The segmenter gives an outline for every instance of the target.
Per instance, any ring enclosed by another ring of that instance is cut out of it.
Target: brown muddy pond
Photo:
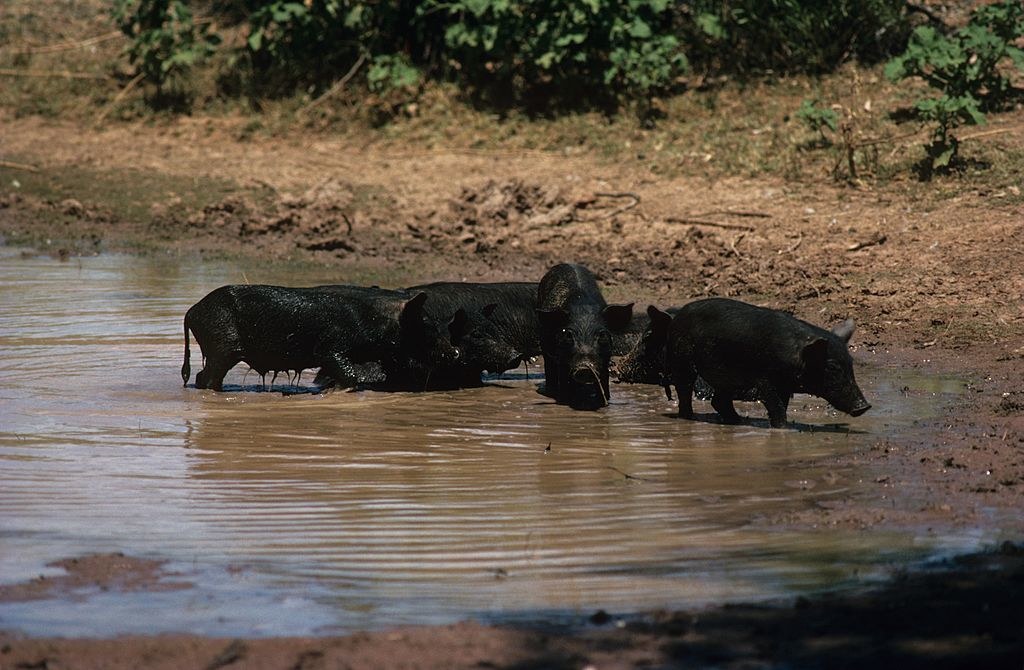
[[[614,386],[611,406],[599,412],[573,412],[536,393],[541,371],[520,369],[479,389],[429,394],[356,392],[308,393],[284,380],[264,393],[257,377],[236,366],[222,394],[181,387],[182,317],[188,307],[219,284],[244,282],[310,285],[355,279],[318,271],[112,256],[59,260],[0,249],[0,581],[17,582],[50,571],[44,564],[61,558],[111,550],[164,560],[195,588],[151,593],[86,592],[55,600],[0,604],[0,627],[32,634],[93,635],[187,631],[216,635],[312,634],[460,620],[573,622],[601,608],[616,614],[802,594],[877,578],[894,566],[976,546],[988,539],[980,532],[958,536],[827,529],[798,531],[758,523],[765,517],[806,508],[865,486],[861,472],[811,465],[824,457],[854,450],[933,415],[962,385],[868,365],[857,372],[875,410],[849,421],[813,398],[797,397],[790,415],[803,429],[782,431],[677,420],[659,388]],[[199,351],[193,344],[193,371],[199,368]],[[764,416],[758,405],[740,411]]]

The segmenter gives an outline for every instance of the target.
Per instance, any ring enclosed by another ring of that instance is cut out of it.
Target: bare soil
[[[874,474],[875,492],[765,523],[815,527],[904,528],[982,526],[999,516],[1008,538],[1020,541],[1024,527],[1024,426],[1024,280],[1020,259],[1024,244],[1024,184],[996,189],[966,188],[954,179],[923,184],[904,180],[872,188],[774,179],[658,177],[640,165],[551,152],[401,151],[314,134],[238,140],[241,120],[181,118],[163,125],[113,125],[100,130],[66,122],[0,116],[3,158],[31,167],[0,167],[0,234],[10,243],[35,244],[62,256],[108,250],[300,260],[337,267],[339,279],[372,272],[393,284],[440,279],[537,279],[553,262],[576,261],[594,268],[610,296],[667,307],[708,295],[738,296],[827,326],[851,316],[856,320],[855,357],[869,365],[912,366],[962,377],[968,388],[941,420],[842,457]],[[475,624],[319,639],[227,641],[192,637],[123,638],[103,641],[4,638],[1,667],[433,667],[846,666],[882,663],[905,666],[1018,667],[1024,662],[1024,619],[1017,604],[1024,589],[1024,565],[1011,544],[1003,552],[970,558],[941,572],[909,575],[872,593],[801,600],[797,607],[746,607],[658,615],[624,628],[597,624],[583,634],[491,628]]]

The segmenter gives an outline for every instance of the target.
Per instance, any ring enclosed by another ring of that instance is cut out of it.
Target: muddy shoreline
[[[601,610],[580,619],[572,629],[531,626],[489,626],[472,622],[337,636],[230,639],[189,635],[121,636],[110,639],[30,638],[0,631],[0,660],[5,668],[180,668],[283,668],[345,667],[446,668],[499,667],[503,668],[770,667],[862,667],[866,664],[914,668],[1018,668],[1024,656],[1024,616],[1018,602],[1024,583],[1024,548],[1008,542],[989,552],[959,557],[909,572],[899,572],[880,587],[772,602],[693,611],[659,612],[624,619]],[[108,588],[167,588],[157,562],[132,560],[119,555],[98,555],[67,563],[76,584],[90,583]],[[112,565],[121,576],[109,579]]]
[[[1024,532],[1024,441],[1024,318],[1019,301],[1024,285],[1015,251],[1024,248],[1024,212],[1020,203],[976,193],[949,200],[894,186],[884,193],[760,182],[709,183],[693,179],[655,180],[624,167],[566,160],[431,156],[412,166],[350,147],[332,146],[330,165],[310,165],[302,148],[287,139],[245,144],[188,124],[170,130],[136,127],[77,134],[66,124],[7,118],[13,153],[41,166],[40,176],[0,172],[0,232],[9,243],[32,244],[63,259],[103,250],[323,263],[344,276],[389,276],[396,282],[459,278],[524,279],[536,277],[553,261],[573,260],[593,265],[611,295],[666,305],[705,295],[731,295],[778,307],[823,325],[852,315],[859,323],[854,356],[870,365],[916,368],[963,378],[967,389],[940,419],[836,458],[836,466],[854,463],[875,475],[863,494],[782,518],[757,519],[754,523],[820,529],[840,526],[858,529],[972,527],[999,521],[1005,539],[1018,543]],[[780,663],[845,667],[874,661],[924,667],[1018,667],[1024,657],[1024,625],[1013,599],[1024,593],[1024,566],[1012,543],[995,552],[955,560],[947,569],[903,575],[869,593],[827,595],[769,607],[729,607],[702,612],[658,613],[623,628],[592,624],[581,633],[528,631],[471,624],[317,639],[231,640],[168,636],[86,640],[0,638],[0,667],[327,667],[343,662],[355,667],[617,667],[696,665],[747,667]],[[204,202],[183,200],[178,186],[153,190],[153,201],[135,203],[135,218],[83,184],[100,172],[130,179],[139,166],[165,176],[212,175],[202,148],[218,147],[219,173],[235,185]],[[189,150],[170,154],[160,148],[180,142],[189,136]],[[364,167],[356,180],[346,167],[346,156]],[[449,173],[442,188],[430,176]]]

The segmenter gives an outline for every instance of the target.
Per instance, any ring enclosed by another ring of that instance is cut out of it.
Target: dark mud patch
[[[192,584],[181,581],[166,581],[167,577],[177,576],[164,570],[165,561],[133,557],[118,553],[92,554],[74,558],[68,558],[48,563],[47,567],[64,569],[67,574],[52,576],[41,575],[27,582],[0,585],[0,602],[12,602],[71,597],[84,597],[91,592],[108,592],[165,591],[191,588]]]
[[[334,637],[233,640],[192,636],[126,636],[108,640],[70,639],[28,639],[0,632],[0,663],[10,668],[216,668],[230,666],[253,668],[378,667],[453,668],[562,668],[713,667],[727,669],[774,667],[862,668],[866,667],[1019,669],[1024,659],[1024,611],[1019,604],[1024,592],[1024,550],[1007,542],[996,551],[959,557],[916,572],[899,572],[885,584],[868,591],[826,594],[784,602],[739,605],[696,611],[659,612],[639,619],[624,619],[603,611],[581,616],[573,628],[496,627],[473,622]]]

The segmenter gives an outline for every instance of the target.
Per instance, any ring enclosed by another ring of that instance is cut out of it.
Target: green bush
[[[831,143],[824,132],[826,128],[835,133],[838,129],[838,116],[836,112],[829,108],[818,106],[818,100],[804,99],[796,114],[797,118],[813,131],[819,134],[820,143],[826,146]]]
[[[261,94],[287,94],[296,88],[320,89],[327,86],[364,57],[370,60],[367,82],[374,88],[394,82],[396,86],[406,85],[414,76],[413,54],[424,46],[417,38],[417,2],[370,2],[346,0],[315,0],[308,2],[263,2],[251,0],[247,3],[249,31],[245,54],[253,70],[254,89]],[[408,45],[403,45],[398,36],[408,37]],[[409,46],[409,53],[403,53],[400,47]]]
[[[911,36],[905,52],[888,63],[885,69],[886,76],[895,81],[917,75],[942,94],[938,97],[920,99],[915,102],[914,109],[918,118],[935,124],[931,142],[926,148],[925,173],[948,169],[958,159],[959,141],[951,132],[960,126],[985,123],[984,112],[996,110],[1006,105],[1012,98],[1013,87],[1001,68],[1011,62],[1019,69],[1024,69],[1024,51],[1014,45],[1014,41],[1024,36],[1024,5],[1018,0],[1005,0],[975,10],[968,24],[950,35],[943,35],[930,26],[919,27]]]
[[[114,0],[112,14],[119,29],[131,40],[127,49],[128,58],[145,81],[155,85],[159,94],[168,82],[184,76],[191,68],[211,55],[220,41],[218,36],[209,32],[206,24],[196,26],[191,10],[181,0]]]
[[[875,62],[885,59],[904,45],[909,31],[904,0],[695,0],[687,6],[684,35],[692,61],[707,69],[737,73],[779,72],[820,73],[831,71],[844,62],[854,58],[866,62]]]
[[[688,65],[681,44],[674,32],[672,8],[667,0],[528,0],[521,2],[506,0],[458,0],[442,3],[435,0],[427,6],[442,11],[448,19],[445,34],[445,44],[458,76],[485,90],[527,93],[561,88],[562,97],[593,96],[596,91],[614,91],[641,97],[669,88]]]
[[[315,95],[352,71],[372,92],[383,93],[390,89],[415,90],[424,78],[451,80],[475,97],[495,106],[534,106],[547,111],[559,102],[572,105],[615,104],[634,99],[643,102],[677,87],[693,60],[703,67],[734,72],[830,70],[848,58],[878,58],[906,36],[902,0],[695,0],[686,3],[655,0],[397,0],[390,2],[359,0],[214,0],[204,6],[222,21],[242,25],[245,44],[233,52],[222,80],[253,96],[288,95],[299,89]],[[216,41],[204,26],[196,26],[184,0],[115,0],[115,17],[132,40],[129,56],[157,86],[210,54]]]

